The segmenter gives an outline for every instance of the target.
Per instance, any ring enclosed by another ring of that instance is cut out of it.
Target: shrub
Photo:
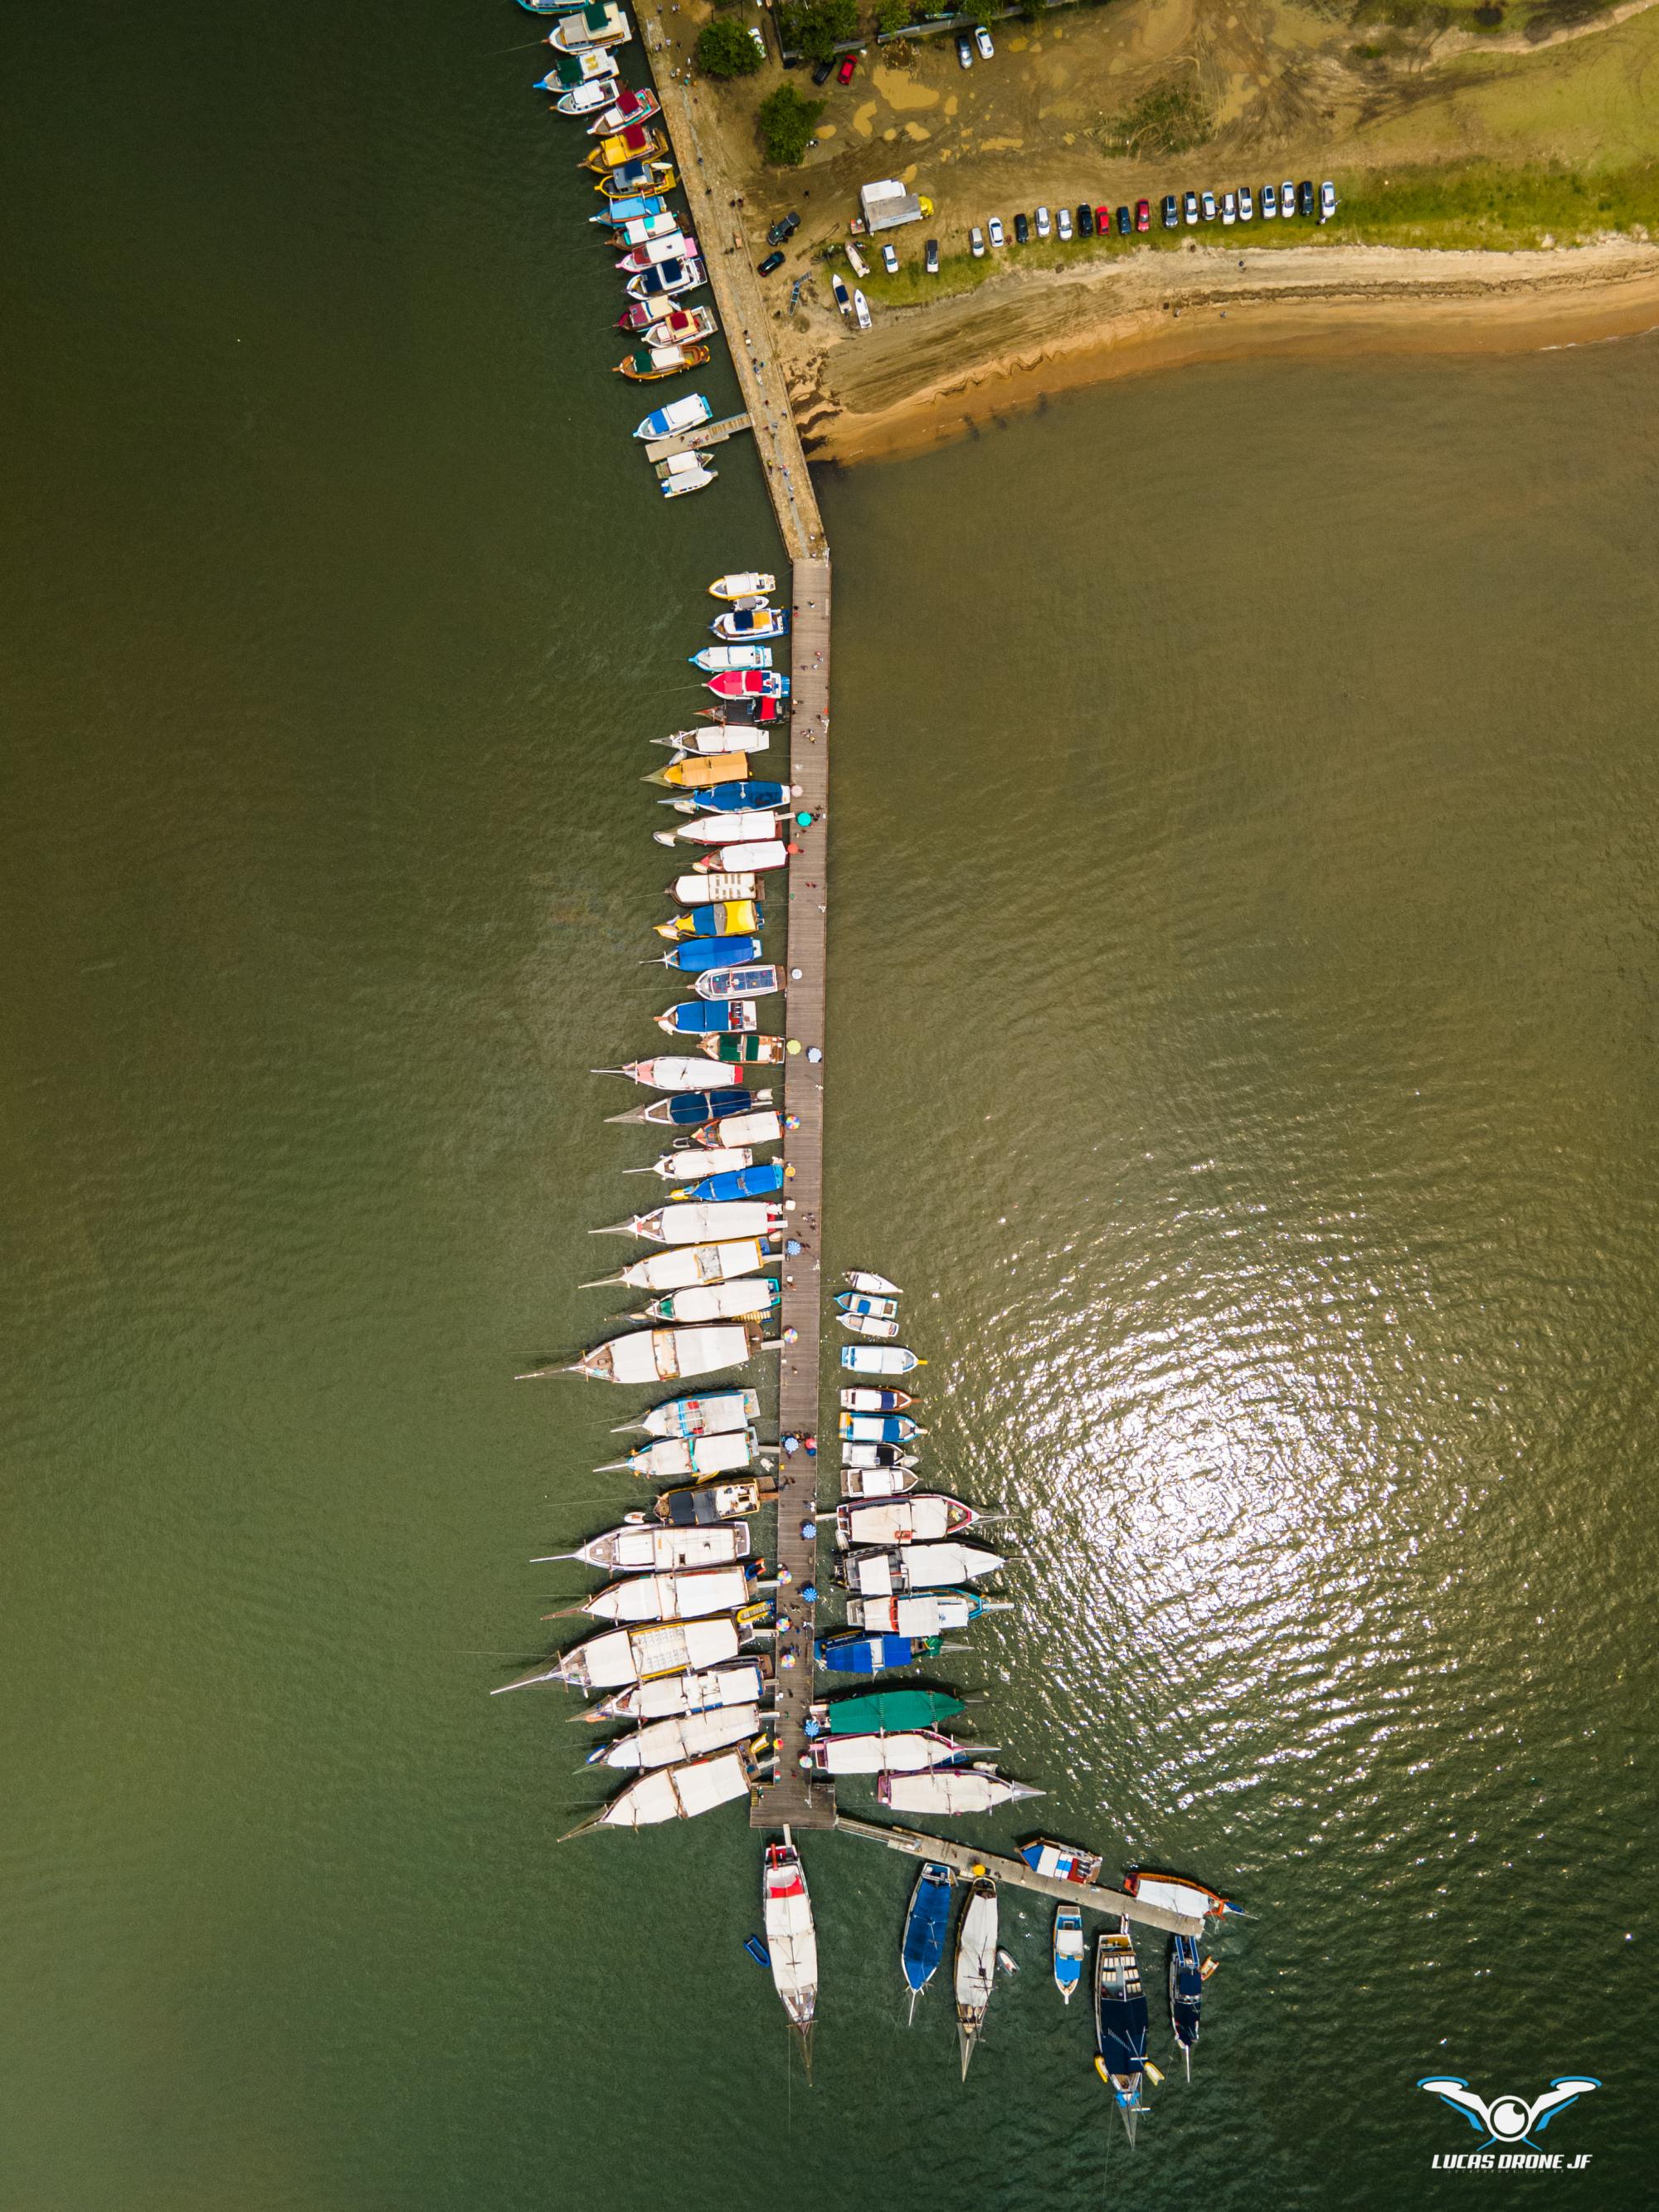
[[[695,51],[696,63],[704,74],[714,78],[726,79],[757,72],[762,67],[762,56],[747,28],[739,21],[719,17],[707,24],[699,33]]]
[[[859,34],[859,0],[805,0],[805,3],[783,7],[778,12],[780,35],[787,51],[795,51],[814,63],[830,58],[836,45],[851,42]]]
[[[873,13],[874,27],[878,33],[891,37],[906,29],[912,19],[908,0],[878,0]]]
[[[824,111],[825,101],[804,99],[787,81],[770,94],[759,107],[757,118],[767,162],[778,167],[799,165],[811,140],[812,133]]]

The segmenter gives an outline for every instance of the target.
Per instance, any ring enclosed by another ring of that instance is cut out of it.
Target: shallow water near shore
[[[1162,1946],[1142,1940],[1163,2087],[1132,2159],[1091,2072],[1088,2019],[1048,1982],[1046,1911],[1006,1899],[1006,1982],[964,2092],[944,1980],[907,2032],[896,1958],[908,1866],[844,1838],[807,1838],[824,1978],[811,2089],[743,1940],[757,1924],[757,1842],[732,1811],[671,1834],[554,1842],[600,1795],[562,1692],[488,1700],[584,1578],[527,1566],[638,1503],[625,1478],[592,1476],[634,1401],[569,1381],[514,1390],[513,1369],[586,1341],[626,1301],[574,1285],[619,1263],[586,1230],[631,1210],[649,1143],[601,1122],[625,1097],[586,1073],[640,1048],[671,988],[642,959],[665,880],[642,739],[685,718],[708,577],[772,554],[753,461],[734,449],[714,494],[663,510],[626,435],[642,406],[612,379],[614,287],[537,102],[523,18],[418,9],[369,22],[301,9],[259,59],[224,16],[34,24],[10,84],[29,132],[21,349],[0,370],[24,426],[3,549],[15,623],[8,659],[8,1531],[0,2195],[33,2212],[917,2205],[1399,2205],[1473,2135],[1412,2085],[1431,2070],[1527,2096],[1578,2069],[1606,2082],[1549,2133],[1601,2205],[1647,2201],[1655,1545],[1654,665],[1659,419],[1650,343],[1472,366],[1226,368],[1076,397],[995,436],[825,484],[837,590],[830,1257],[900,1279],[928,1380],[929,1475],[1013,1519],[1004,1612],[948,1667],[1005,1765],[1050,1792],[985,1839],[1044,1828],[1201,1873],[1250,1911],[1220,1936],[1193,2082],[1180,2081],[1158,2005]]]

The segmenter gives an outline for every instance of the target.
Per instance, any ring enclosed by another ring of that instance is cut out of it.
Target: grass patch
[[[1608,231],[1659,230],[1659,161],[1619,169],[1586,173],[1542,167],[1509,169],[1483,163],[1391,172],[1387,184],[1373,173],[1339,181],[1340,212],[1328,234],[1362,242],[1447,249],[1513,250],[1537,246],[1547,234],[1563,245]]]
[[[1183,71],[1153,86],[1121,114],[1107,119],[1097,134],[1103,151],[1142,159],[1176,155],[1206,143],[1213,133],[1214,117],[1200,88],[1195,71]]]

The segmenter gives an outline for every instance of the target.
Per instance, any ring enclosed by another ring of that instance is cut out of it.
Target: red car
[[[1137,202],[1135,209],[1135,225],[1137,232],[1145,233],[1151,229],[1151,212],[1149,201],[1144,198]]]
[[[1111,211],[1109,206],[1099,205],[1094,209],[1094,221],[1097,234],[1103,237],[1109,235],[1111,222]]]
[[[837,82],[843,87],[851,82],[854,74],[857,58],[856,54],[848,54],[842,60],[837,73]]]

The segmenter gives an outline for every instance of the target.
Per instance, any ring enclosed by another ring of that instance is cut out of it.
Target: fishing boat
[[[649,740],[653,744],[672,750],[678,763],[693,756],[718,756],[728,753],[750,753],[769,750],[770,733],[716,720],[702,728],[678,731]]]
[[[753,900],[762,886],[755,874],[715,870],[705,873],[694,872],[678,877],[666,887],[665,895],[688,905],[736,900]]]
[[[680,1675],[688,1670],[717,1668],[737,1659],[746,1633],[737,1620],[727,1616],[697,1621],[606,1631],[562,1653],[544,1668],[497,1687],[493,1694],[544,1682],[557,1681],[584,1691],[617,1690],[655,1677]]]
[[[837,1293],[835,1299],[836,1307],[842,1313],[889,1320],[897,1314],[897,1297],[875,1296],[849,1291]]]
[[[843,1459],[842,1495],[849,1498],[879,1498],[900,1496],[913,1489],[919,1478],[913,1462],[872,1467],[849,1464]]]
[[[763,1872],[763,1927],[774,1982],[791,2023],[800,2038],[805,2062],[810,2073],[811,2032],[817,1990],[817,1955],[811,1906],[798,1851],[786,1827],[784,1842],[766,1847]]]
[[[660,1438],[729,1433],[748,1428],[759,1416],[760,1402],[757,1392],[746,1389],[692,1395],[665,1401],[638,1421],[622,1425],[622,1430],[641,1431]]]
[[[593,1235],[621,1235],[673,1245],[722,1242],[729,1238],[764,1237],[773,1233],[781,1219],[781,1209],[762,1202],[733,1201],[720,1203],[690,1202],[669,1206],[629,1218],[626,1222],[589,1231]]]
[[[928,1861],[920,1870],[907,1910],[901,1944],[901,1967],[909,1995],[908,2024],[913,2024],[917,2000],[929,1984],[941,1961],[948,1932],[953,1876],[948,1866]]]
[[[921,1772],[950,1764],[969,1753],[975,1747],[963,1744],[936,1730],[908,1730],[890,1733],[823,1736],[810,1743],[808,1754],[813,1771],[833,1776]]]
[[[721,1203],[771,1195],[783,1189],[787,1171],[779,1162],[764,1162],[710,1173],[702,1179],[671,1194],[671,1203],[694,1202]]]
[[[594,191],[612,205],[638,197],[650,196],[663,199],[677,187],[678,179],[670,160],[634,161],[597,179]],[[629,296],[636,300],[648,296],[634,291],[628,287]],[[608,212],[605,220],[614,221],[614,213]]]
[[[1060,1904],[1055,1910],[1052,1942],[1053,1969],[1055,1983],[1063,2001],[1068,2004],[1080,1984],[1085,1953],[1081,1911],[1075,1907]]]
[[[818,1639],[815,1647],[816,1663],[823,1671],[873,1676],[937,1656],[945,1648],[940,1637],[839,1634]]]
[[[722,1140],[756,1146],[781,1142],[786,1126],[786,1118],[773,1109],[766,1109],[751,1114],[730,1117],[726,1121],[713,1124],[695,1133],[690,1140],[696,1146],[712,1149]],[[787,1117],[787,1127],[797,1127],[795,1117]]]
[[[665,846],[679,842],[724,847],[738,842],[776,841],[781,828],[787,827],[774,811],[745,811],[732,814],[702,815],[678,825],[672,830],[653,832],[654,841]]]
[[[707,465],[696,453],[688,453],[670,456],[655,465],[661,495],[666,498],[677,498],[705,489],[717,479],[718,471]]]
[[[670,765],[646,775],[641,781],[676,791],[700,791],[745,781],[752,775],[752,765],[745,751],[734,750],[687,756],[679,753]]]
[[[676,434],[708,420],[713,415],[712,403],[702,394],[690,394],[650,412],[636,427],[633,435],[638,440],[653,440]]]
[[[710,595],[727,601],[763,596],[772,592],[777,586],[775,574],[760,572],[735,572],[716,578],[708,588]]]
[[[806,1724],[806,1735],[853,1735],[933,1729],[966,1711],[966,1701],[946,1692],[902,1687],[843,1696],[813,1704]]]
[[[576,53],[561,53],[543,79],[538,81],[536,88],[550,93],[571,91],[597,84],[607,99],[613,96],[619,64],[615,54],[602,49],[586,49]]]
[[[728,672],[710,679],[706,688],[723,699],[764,698],[782,699],[790,696],[790,679],[775,672],[748,671],[744,672]]]
[[[653,160],[665,155],[668,150],[662,136],[642,122],[601,137],[599,142],[580,161],[579,166],[596,173],[610,173],[631,161]]]
[[[788,718],[790,709],[787,701],[765,696],[745,696],[725,700],[717,707],[696,709],[701,717],[722,720],[726,726],[780,723]]]
[[[770,1694],[773,1676],[770,1661],[763,1656],[733,1660],[710,1668],[653,1676],[617,1691],[581,1717],[595,1724],[611,1718],[634,1719],[644,1723],[690,1712],[764,1702]],[[717,1624],[696,1624],[699,1630]]]
[[[708,1527],[717,1522],[742,1518],[757,1511],[761,1504],[776,1497],[776,1484],[751,1480],[703,1481],[661,1492],[651,1507],[652,1516],[666,1526],[676,1528]]]
[[[769,646],[756,644],[724,644],[703,647],[688,657],[691,665],[710,673],[726,670],[769,670],[774,665],[773,651]]]
[[[723,846],[693,864],[694,869],[716,875],[745,872],[758,875],[785,868],[799,848],[775,839],[735,842]],[[657,832],[658,842],[670,842]]]
[[[642,302],[672,298],[702,288],[708,279],[702,261],[689,259],[673,259],[628,278],[626,287],[629,297]],[[668,434],[638,431],[635,435],[653,437]],[[698,416],[696,422],[708,419],[707,416]]]
[[[700,258],[695,238],[676,231],[672,234],[654,239],[631,247],[618,258],[616,265],[620,273],[631,276],[678,260],[691,260]]]
[[[1041,1790],[999,1774],[994,1770],[970,1767],[939,1767],[915,1774],[884,1774],[878,1778],[877,1791],[878,1801],[894,1813],[951,1817],[988,1813],[1005,1804],[1045,1794]]]
[[[588,125],[589,136],[603,137],[649,120],[660,113],[660,103],[654,91],[624,88],[618,94],[614,103]]]
[[[758,1347],[761,1335],[755,1322],[633,1331],[590,1349],[567,1371],[621,1385],[687,1379],[745,1363]]]
[[[836,1510],[837,1542],[843,1547],[931,1544],[971,1526],[980,1518],[975,1510],[954,1497],[940,1493],[912,1492],[895,1501],[843,1504]]]
[[[562,92],[555,102],[557,112],[574,117],[591,115],[606,107],[615,91],[612,71]],[[547,78],[538,81],[537,88],[553,91],[562,84],[563,78],[556,72],[550,72]]]
[[[762,1719],[759,1705],[750,1704],[665,1717],[648,1723],[593,1749],[586,1763],[623,1770],[647,1771],[688,1761],[748,1741],[757,1735]]]
[[[764,1319],[776,1310],[781,1297],[780,1285],[764,1277],[752,1277],[679,1291],[650,1303],[645,1312],[651,1320],[681,1322],[695,1322],[737,1318]]]
[[[568,11],[550,35],[547,42],[557,51],[574,53],[592,49],[613,49],[630,41],[633,34],[623,8],[612,0],[596,0],[596,3]]]
[[[920,1458],[895,1444],[842,1442],[841,1449],[842,1468],[860,1473],[884,1471],[915,1473],[920,1465]],[[914,1481],[899,1485],[890,1491],[860,1491],[859,1494],[896,1495],[915,1488]]]
[[[607,1585],[576,1606],[544,1617],[550,1619],[571,1618],[581,1614],[620,1624],[684,1621],[737,1610],[750,1595],[750,1570],[736,1565],[690,1570],[641,1573]]]
[[[733,781],[719,782],[691,793],[688,797],[660,803],[672,805],[677,812],[690,814],[727,814],[783,808],[801,793],[801,787],[773,780],[745,776]]]
[[[706,1172],[735,1171],[753,1164],[753,1152],[748,1146],[724,1146],[713,1150],[690,1146],[664,1153],[650,1168],[625,1170],[631,1174],[653,1173],[665,1182],[684,1182]]]
[[[862,1316],[841,1313],[836,1316],[840,1325],[853,1334],[867,1340],[890,1340],[896,1337],[898,1331],[897,1321],[876,1319]]]
[[[695,974],[725,965],[743,964],[759,959],[764,950],[760,936],[750,934],[728,939],[690,938],[680,942],[660,957],[660,964],[686,974]]]
[[[733,609],[717,617],[709,626],[716,637],[737,642],[753,641],[785,637],[790,629],[790,614],[763,604]]]
[[[1004,1558],[986,1547],[957,1540],[945,1540],[849,1551],[837,1556],[834,1564],[837,1578],[858,1595],[879,1597],[957,1587],[999,1571],[1006,1563]]]
[[[580,1824],[561,1841],[599,1827],[637,1828],[672,1820],[694,1817],[721,1804],[747,1796],[759,1773],[754,1761],[744,1752],[733,1750],[681,1766],[659,1769],[634,1782],[599,1813]]]
[[[679,218],[670,214],[667,199],[662,194],[647,194],[623,199],[609,199],[600,212],[587,218],[592,225],[605,227],[611,235],[612,242],[620,242],[617,228],[646,217],[665,217],[678,228]],[[625,319],[617,327],[627,327]],[[647,343],[655,342],[647,337]]]
[[[843,1369],[867,1375],[893,1375],[908,1373],[926,1363],[911,1351],[902,1346],[845,1346],[840,1352],[840,1364]]]
[[[698,1284],[716,1283],[753,1274],[777,1256],[775,1247],[765,1239],[743,1237],[709,1244],[672,1247],[630,1263],[615,1274],[586,1282],[579,1287],[592,1288],[620,1285],[658,1292],[683,1289]]]
[[[1132,2144],[1134,2140],[1137,2117],[1141,2109],[1141,2087],[1147,2040],[1147,2008],[1127,1917],[1119,1920],[1116,1930],[1104,1929],[1097,1938],[1094,1987],[1097,2045],[1096,2070],[1112,2094]]]
[[[861,331],[867,331],[872,326],[872,318],[865,295],[860,289],[854,288],[853,294],[854,312],[858,328]]]
[[[1019,1847],[1019,1856],[1035,1871],[1050,1879],[1070,1881],[1082,1886],[1097,1882],[1103,1863],[1100,1856],[1045,1838],[1035,1838]]]
[[[706,1124],[744,1114],[755,1104],[757,1097],[769,1097],[769,1093],[757,1094],[738,1086],[726,1089],[683,1094],[659,1099],[606,1119],[612,1123],[660,1125],[694,1130]]]
[[[961,1630],[988,1608],[987,1601],[969,1591],[941,1591],[881,1596],[850,1596],[846,1602],[848,1627],[885,1635],[929,1637]]]
[[[962,2078],[964,2082],[975,2049],[981,2034],[994,1983],[999,1923],[997,1885],[992,1877],[980,1874],[969,1885],[958,1927],[954,1969],[954,1988],[958,2028]]]
[[[1187,1877],[1133,1868],[1124,1875],[1123,1890],[1163,1909],[1201,1920],[1205,1916],[1243,1915],[1243,1908],[1204,1885]]]
[[[628,1471],[642,1479],[662,1479],[690,1476],[701,1480],[749,1468],[758,1443],[754,1429],[743,1426],[702,1435],[660,1437],[631,1452],[623,1460],[602,1464],[595,1472]],[[748,1397],[752,1392],[732,1395]]]
[[[632,1520],[591,1540],[569,1554],[544,1555],[531,1564],[575,1561],[616,1573],[643,1574],[729,1565],[749,1556],[750,1532],[741,1521],[684,1528],[651,1526]]]
[[[901,1391],[855,1386],[843,1389],[839,1393],[840,1407],[845,1411],[865,1413],[902,1412],[917,1401],[911,1395]]]
[[[696,976],[692,987],[700,996],[714,1001],[770,996],[782,989],[781,971],[775,965],[762,964],[711,969]]]
[[[733,1065],[781,1065],[787,1058],[787,1041],[779,1036],[750,1034],[735,1036],[704,1037],[696,1048],[710,1059]]]
[[[908,1414],[842,1413],[838,1417],[838,1434],[843,1444],[901,1445],[927,1435],[928,1431]]]
[[[632,248],[681,236],[680,218],[665,206],[654,204],[635,215],[623,215],[614,208],[607,211],[613,226],[608,241],[613,247]]]
[[[617,363],[617,373],[631,380],[641,382],[661,380],[708,364],[711,352],[707,345],[669,345],[635,349]]]
[[[738,1036],[758,1030],[758,1010],[746,1002],[713,1003],[693,1000],[675,1003],[654,1018],[657,1025],[667,1034],[702,1039]],[[710,1051],[708,1042],[700,1042],[694,1048],[709,1057],[721,1056]]]

